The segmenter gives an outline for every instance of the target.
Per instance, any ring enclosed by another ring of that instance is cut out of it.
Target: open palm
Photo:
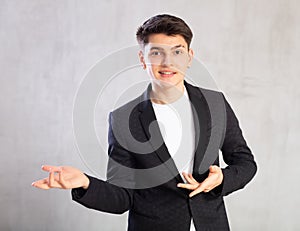
[[[87,176],[82,172],[78,169],[70,166],[55,166],[46,165],[42,166],[42,170],[49,172],[49,176],[47,178],[41,179],[37,181],[32,183],[32,186],[42,189],[58,188],[65,189],[69,189],[78,188],[80,187],[87,188],[89,184],[89,180]]]

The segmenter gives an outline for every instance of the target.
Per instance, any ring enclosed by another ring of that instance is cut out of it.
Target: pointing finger
[[[32,187],[33,186],[37,188],[44,189],[46,190],[51,188],[49,186],[48,183],[48,178],[44,178],[46,179],[39,180],[32,183]]]
[[[200,193],[204,190],[203,189],[201,186],[199,187],[193,191],[189,194],[189,197],[192,197],[199,193]]]
[[[190,184],[186,184],[180,183],[176,186],[178,187],[187,189],[192,190],[196,189],[198,185]]]
[[[42,165],[42,170],[49,172],[52,170],[52,171],[57,172],[61,169],[60,168],[56,166],[48,165]]]
[[[197,188],[192,192],[191,192],[189,196],[191,197],[201,192],[209,192],[212,186],[211,182],[210,182],[206,180],[204,181],[200,184],[198,188]]]

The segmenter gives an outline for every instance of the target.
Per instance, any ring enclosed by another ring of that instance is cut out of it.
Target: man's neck
[[[168,85],[168,86],[155,85],[157,84],[152,83],[152,90],[150,93],[150,98],[153,103],[162,104],[169,104],[174,102],[178,100],[184,93],[184,85],[182,81],[182,84],[180,84],[172,86]]]

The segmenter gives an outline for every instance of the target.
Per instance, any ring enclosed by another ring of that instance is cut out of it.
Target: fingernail
[[[33,183],[30,185],[35,186],[35,182],[31,182]]]

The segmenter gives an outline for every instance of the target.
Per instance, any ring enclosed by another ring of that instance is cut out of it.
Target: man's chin
[[[153,83],[151,84],[153,84],[158,88],[162,89],[163,90],[169,90],[173,88],[179,88],[181,84],[184,85],[183,82],[179,81],[175,82],[174,81],[162,80],[155,80],[151,82]]]
[[[173,82],[169,80],[155,80],[153,83],[157,86],[165,88],[171,88],[176,86],[176,83]]]

